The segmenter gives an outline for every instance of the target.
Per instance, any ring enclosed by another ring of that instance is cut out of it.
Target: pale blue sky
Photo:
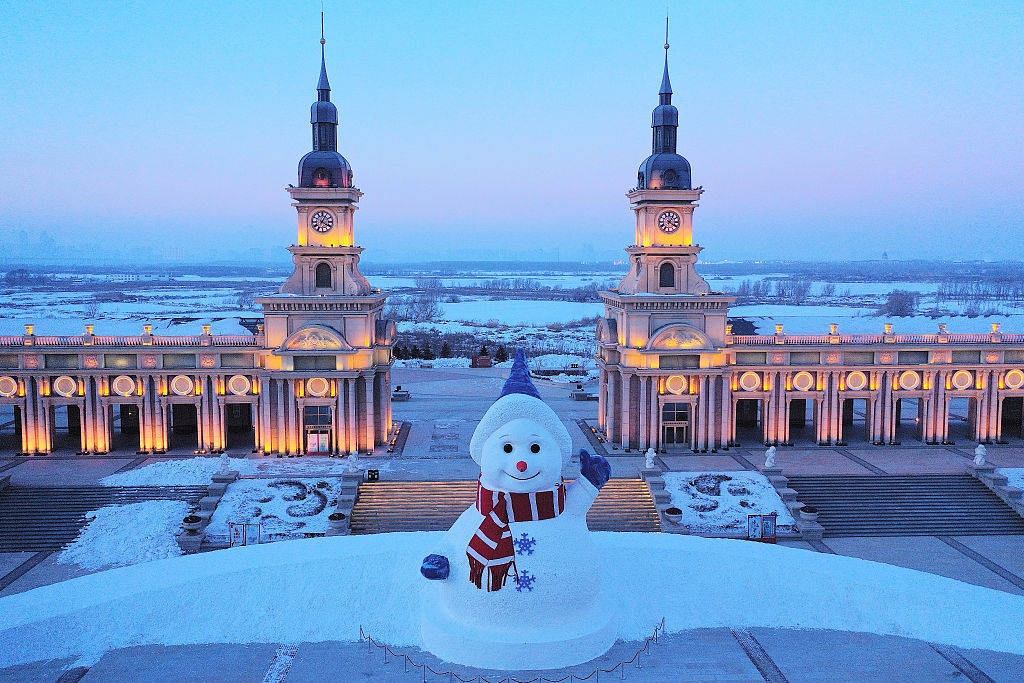
[[[695,234],[708,260],[766,258],[877,258],[885,249],[891,257],[1024,258],[1024,3],[683,3],[672,0],[671,75],[680,116],[679,147],[706,193],[695,218]],[[378,3],[326,0],[328,69],[341,117],[340,144],[365,195],[357,219],[357,237],[371,261],[469,257],[546,248],[564,258],[616,256],[634,237],[625,193],[635,182],[636,168],[650,151],[650,117],[661,76],[664,4],[659,2]],[[0,233],[20,239],[21,231],[45,230],[57,240],[110,254],[184,256],[197,261],[223,256],[278,254],[295,238],[295,218],[283,186],[294,181],[296,162],[309,147],[308,115],[319,67],[319,2],[18,3],[0,6]]]

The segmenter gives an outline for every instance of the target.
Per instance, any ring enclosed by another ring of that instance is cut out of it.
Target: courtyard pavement
[[[833,632],[756,629],[739,631],[716,629],[672,634],[641,657],[642,668],[626,668],[626,680],[933,680],[960,676],[972,680],[1024,680],[1024,658],[982,651],[961,651],[898,638]],[[129,648],[108,653],[91,667],[83,680],[261,680],[282,680],[290,669],[289,681],[346,675],[374,680],[422,680],[422,673],[394,662],[385,665],[380,652],[367,654],[365,644],[323,643],[288,648],[280,644]],[[413,480],[475,479],[479,470],[469,457],[468,445],[477,421],[499,394],[508,372],[502,369],[434,369],[394,369],[392,382],[412,392],[412,401],[393,404],[395,422],[409,423],[408,436],[401,454],[389,454],[381,447],[363,465],[382,464],[382,478]],[[1024,536],[945,537],[826,537],[822,542],[784,541],[786,545],[907,567],[1024,596]],[[778,448],[775,464],[787,475],[964,473],[973,458],[973,442],[934,447],[905,441],[903,446],[876,447],[865,443],[831,448],[808,444]],[[94,484],[118,470],[170,458],[195,456],[187,451],[143,460],[131,450],[100,456],[76,456],[70,452],[24,459],[0,452],[0,477],[9,475],[15,486],[70,486]],[[606,453],[616,477],[635,477],[644,455],[593,443],[584,431],[585,425],[596,425],[597,403],[570,400],[568,385],[536,380],[541,395],[562,418],[577,448]],[[74,565],[57,564],[57,553],[0,553],[0,596],[10,595],[87,573]],[[750,443],[716,453],[660,455],[661,464],[673,471],[763,470],[764,446]],[[0,671],[0,680],[56,680],[76,664],[70,661],[37,664]],[[1024,467],[1024,443],[988,446],[988,462],[998,467]],[[642,643],[619,643],[611,656],[572,671],[583,677],[599,665],[605,669],[630,656]],[[424,653],[407,651],[416,660],[441,665]],[[231,455],[257,458],[246,450]],[[463,676],[480,672],[455,670]]]

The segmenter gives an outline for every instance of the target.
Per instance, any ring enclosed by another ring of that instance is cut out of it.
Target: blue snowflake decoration
[[[527,533],[523,533],[513,540],[517,555],[533,555],[536,543],[536,539],[529,537]]]
[[[516,588],[517,592],[529,591],[533,591],[533,585],[536,581],[536,577],[532,575],[528,571],[524,571],[515,576]]]

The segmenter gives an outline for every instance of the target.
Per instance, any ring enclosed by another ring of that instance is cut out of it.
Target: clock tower
[[[605,318],[598,323],[599,364],[601,372],[599,396],[599,423],[612,445],[625,448],[663,448],[667,443],[697,447],[723,442],[722,435],[712,429],[690,429],[690,419],[698,409],[698,397],[705,397],[699,409],[707,413],[722,405],[725,389],[710,369],[727,365],[726,326],[728,307],[735,299],[713,291],[695,269],[701,247],[693,242],[693,215],[704,188],[692,186],[690,163],[677,152],[678,109],[673,105],[668,66],[668,26],[666,21],[665,63],[658,104],[652,114],[652,153],[639,167],[636,187],[627,193],[636,221],[634,244],[625,250],[629,256],[629,270],[616,289],[600,293],[606,307]]]
[[[283,284],[278,294],[258,299],[264,310],[265,341],[270,352],[265,361],[267,371],[267,421],[279,420],[279,430],[266,441],[269,449],[281,453],[311,452],[339,454],[370,450],[384,442],[391,427],[390,382],[391,348],[396,326],[382,317],[386,297],[359,272],[358,265],[363,249],[354,240],[354,215],[362,193],[354,186],[351,164],[338,151],[338,108],[332,103],[325,59],[325,39],[321,37],[321,64],[316,100],[311,107],[312,149],[299,160],[297,184],[286,187],[297,213],[298,231],[296,243],[289,247],[295,270]]]

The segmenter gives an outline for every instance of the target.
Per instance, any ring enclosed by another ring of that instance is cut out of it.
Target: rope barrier
[[[418,663],[406,654],[394,651],[385,643],[379,642],[365,632],[362,626],[359,627],[359,642],[367,641],[367,654],[372,653],[373,646],[383,651],[384,664],[389,664],[388,656],[403,660],[404,671],[408,672],[409,665],[421,671],[423,683],[426,683],[426,675],[427,671],[436,676],[447,676],[449,683],[453,683],[456,679],[461,683],[557,683],[587,681],[594,677],[595,683],[599,683],[601,673],[609,674],[619,672],[621,681],[625,679],[625,669],[627,665],[635,663],[638,669],[642,668],[639,655],[649,653],[651,643],[658,644],[659,634],[665,631],[665,618],[663,617],[650,637],[646,638],[642,647],[636,651],[629,660],[622,660],[610,669],[596,668],[585,677],[572,674],[555,679],[540,677],[525,680],[508,676],[498,679],[491,679],[479,674],[471,678],[463,678],[451,670],[437,671],[424,662]]]

